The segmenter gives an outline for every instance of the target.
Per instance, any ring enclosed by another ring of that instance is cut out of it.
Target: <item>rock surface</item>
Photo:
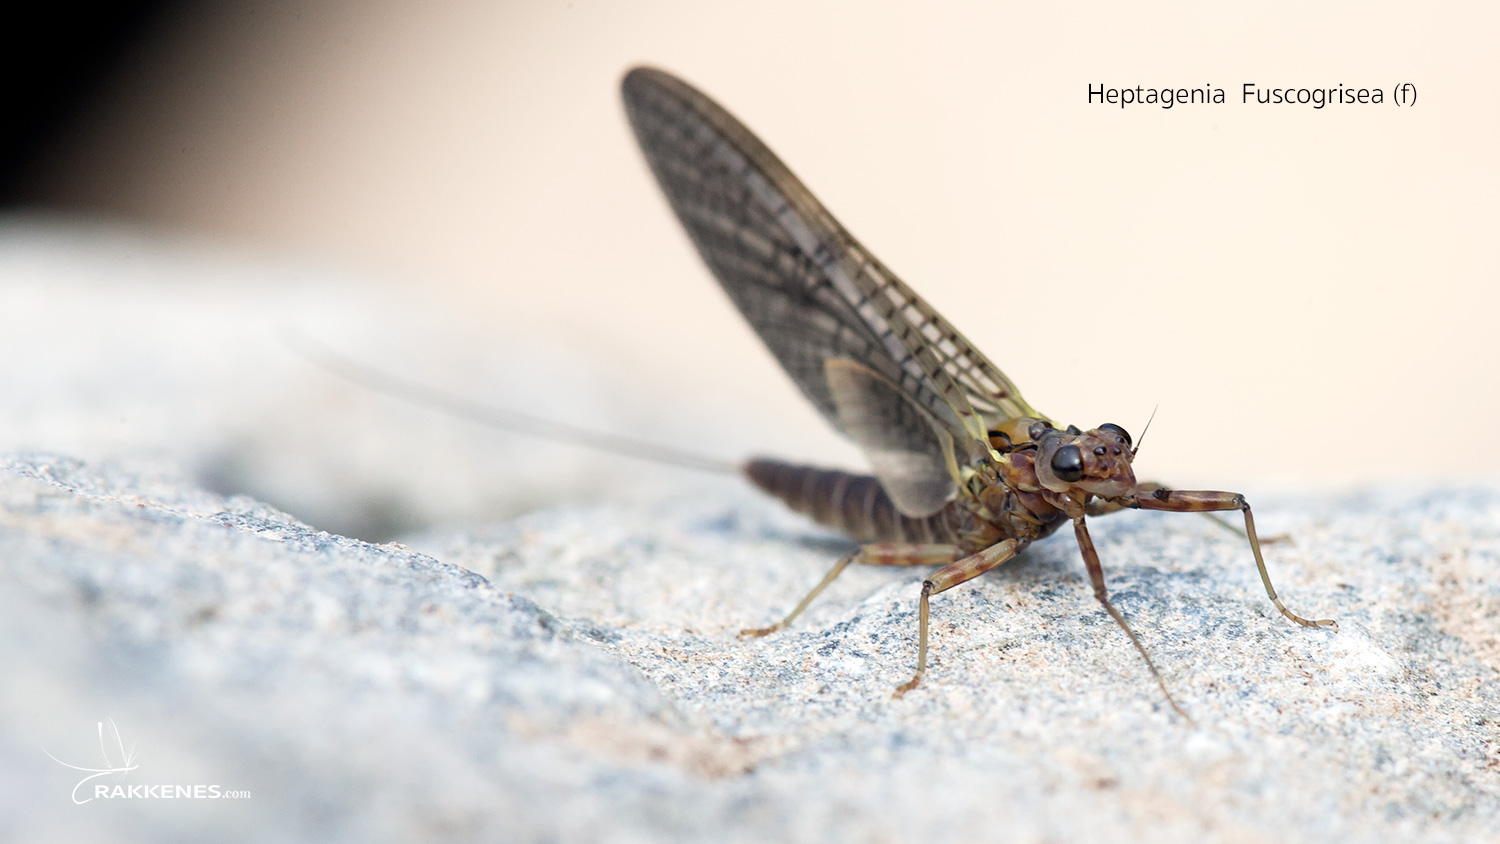
[[[246,497],[221,497],[146,466],[13,452],[0,470],[0,832],[3,840],[638,841],[1479,841],[1499,837],[1500,493],[1476,489],[1256,501],[1261,532],[1294,538],[1267,551],[1273,578],[1292,610],[1340,621],[1338,633],[1292,626],[1267,602],[1244,544],[1199,517],[1127,513],[1094,522],[1112,593],[1193,721],[1174,716],[1124,636],[1096,607],[1069,537],[1040,542],[1016,564],[934,599],[933,669],[919,690],[891,699],[914,665],[916,591],[924,570],[851,569],[791,628],[758,641],[738,640],[738,628],[771,622],[813,584],[846,546],[733,484],[650,505],[558,508],[466,533],[436,532],[383,546],[327,534]],[[84,785],[208,785],[251,793],[240,799],[69,798],[87,768],[116,767],[127,757],[137,767]]]

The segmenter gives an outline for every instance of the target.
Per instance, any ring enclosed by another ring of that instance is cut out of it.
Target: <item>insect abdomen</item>
[[[770,459],[753,459],[743,467],[744,473],[758,488],[780,499],[795,511],[808,516],[818,523],[841,531],[860,542],[893,542],[935,544],[954,544],[955,538],[947,517],[949,507],[925,518],[913,518],[901,514],[875,477],[834,470],[790,464]]]

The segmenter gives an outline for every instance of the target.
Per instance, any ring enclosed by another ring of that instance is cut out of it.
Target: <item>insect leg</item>
[[[1125,500],[1096,498],[1090,501],[1086,508],[1086,514],[1091,517],[1106,515],[1135,506]],[[1234,534],[1242,539],[1247,539],[1248,536],[1242,529],[1210,512],[1204,511],[1203,515],[1217,526]],[[1136,485],[1135,494],[1150,493],[1168,488],[1163,484],[1154,482],[1143,482]],[[1261,544],[1269,545],[1292,542],[1291,537],[1285,533],[1260,539]]]
[[[1250,505],[1239,493],[1212,491],[1191,491],[1159,489],[1148,494],[1133,496],[1134,506],[1140,509],[1174,512],[1201,512],[1243,510],[1245,522],[1245,534],[1249,541],[1262,580],[1269,597],[1282,614],[1299,625],[1311,627],[1330,627],[1336,632],[1338,628],[1336,621],[1331,619],[1309,620],[1290,612],[1278,597],[1267,571],[1255,529]],[[1129,502],[1132,498],[1126,497],[1127,506],[1132,506]]]
[[[784,628],[797,616],[851,563],[875,565],[938,565],[952,561],[957,554],[957,549],[952,545],[928,544],[877,543],[863,546],[858,550],[840,559],[828,573],[796,606],[783,620],[768,627],[741,630],[740,637],[760,637]]]
[[[1123,497],[1110,499],[1100,498],[1094,498],[1089,501],[1085,509],[1086,515],[1092,517],[1103,516],[1136,506]],[[1136,485],[1134,494],[1145,494],[1154,492],[1162,489],[1167,489],[1165,485],[1155,482],[1141,482]]]
[[[1123,616],[1109,601],[1101,565],[1083,516],[1078,516],[1073,521],[1076,537],[1097,599],[1112,618],[1124,631],[1134,646],[1142,656],[1168,702],[1178,714],[1190,721],[1191,717],[1177,705],[1165,685],[1164,681],[1144,647],[1127,623]]]
[[[1015,557],[1026,544],[1015,539],[1009,539],[947,565],[923,582],[919,604],[919,647],[917,671],[911,680],[897,688],[893,696],[900,697],[917,686],[926,669],[928,640],[929,597],[980,575]]]

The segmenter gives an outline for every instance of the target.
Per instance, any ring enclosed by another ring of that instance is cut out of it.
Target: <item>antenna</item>
[[[1146,434],[1149,430],[1151,424],[1159,408],[1159,404],[1154,407],[1146,425],[1132,450],[1132,460],[1138,452]]]

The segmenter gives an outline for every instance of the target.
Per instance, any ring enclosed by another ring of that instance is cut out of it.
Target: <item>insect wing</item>
[[[656,69],[638,68],[626,75],[622,87],[627,113],[640,144],[673,209],[722,286],[804,394],[837,429],[858,440],[840,416],[824,366],[829,359],[849,359],[878,374],[954,436],[986,444],[988,429],[1006,418],[1040,415],[1025,402],[1011,382],[934,310],[850,236],[773,153],[729,113],[681,80]]]
[[[951,434],[885,377],[853,361],[833,357],[825,363],[826,378],[846,430],[870,460],[873,471],[899,511],[912,518],[924,518],[938,512],[955,492],[959,478]]]

